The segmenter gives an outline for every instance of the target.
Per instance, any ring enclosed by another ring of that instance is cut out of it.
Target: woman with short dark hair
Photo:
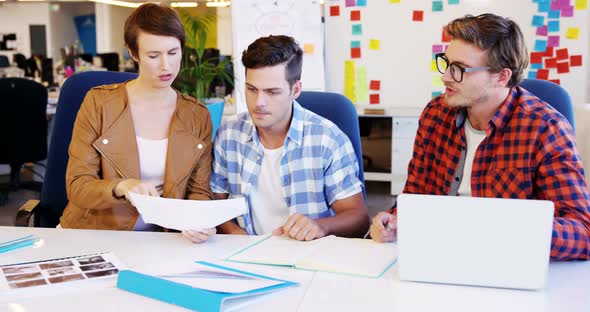
[[[69,202],[60,220],[60,226],[67,228],[103,229],[116,230],[158,230],[156,226],[143,223],[137,211],[126,198],[130,192],[153,196],[206,200],[212,198],[209,182],[211,159],[211,138],[212,126],[207,108],[196,100],[173,89],[171,85],[179,72],[185,38],[183,26],[177,14],[171,8],[148,2],[134,10],[125,23],[125,42],[133,59],[139,64],[139,77],[119,84],[98,86],[89,91],[82,104],[75,123],[69,152],[70,157],[66,174],[66,185]],[[183,235],[195,242],[205,241],[216,229],[199,231],[184,231]]]

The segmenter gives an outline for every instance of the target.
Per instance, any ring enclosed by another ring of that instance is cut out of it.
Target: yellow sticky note
[[[401,0],[390,0],[390,3],[400,3]]]
[[[437,87],[443,87],[444,85],[441,78],[441,75],[434,75],[432,81],[432,86]]]
[[[358,66],[356,70],[356,82],[355,86],[356,90],[356,98],[359,103],[369,102],[368,101],[369,97],[368,94],[367,75],[367,71],[365,66]]]
[[[588,8],[588,0],[576,0],[575,3],[575,9],[578,10],[584,10]]]
[[[575,27],[568,27],[567,31],[566,32],[566,38],[571,39],[575,39],[576,41],[579,37],[579,28]]]
[[[354,61],[345,61],[344,90],[344,95],[348,98],[354,103],[356,102],[355,89],[354,85],[355,83],[355,65]]]
[[[303,52],[306,54],[313,54],[315,49],[315,45],[314,44],[306,43],[303,47]]]
[[[437,60],[432,59],[434,60],[431,60],[431,72],[438,72],[436,61]]]
[[[369,49],[372,50],[379,50],[380,48],[380,40],[374,39],[370,39],[369,45]]]

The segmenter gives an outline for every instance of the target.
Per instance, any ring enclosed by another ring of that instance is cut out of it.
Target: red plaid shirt
[[[478,147],[473,161],[471,180],[472,197],[483,197],[552,200],[555,206],[551,254],[551,259],[590,259],[590,204],[588,190],[584,177],[584,170],[575,143],[573,130],[565,118],[554,109],[522,88],[518,87],[512,89],[507,99],[488,123],[486,137]],[[464,128],[465,110],[446,106],[441,95],[429,103],[421,115],[412,158],[408,168],[408,177],[403,193],[449,195],[453,181],[466,145]]]

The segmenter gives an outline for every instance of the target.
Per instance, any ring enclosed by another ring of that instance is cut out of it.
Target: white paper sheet
[[[246,213],[247,209],[246,200],[242,197],[233,199],[221,200],[191,200],[171,199],[130,193],[129,198],[131,202],[137,209],[141,215],[145,223],[156,224],[170,229],[183,230],[197,230],[211,228]]]

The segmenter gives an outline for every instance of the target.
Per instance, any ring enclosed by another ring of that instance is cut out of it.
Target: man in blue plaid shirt
[[[246,69],[246,99],[248,111],[221,124],[214,141],[214,157],[212,165],[211,188],[217,199],[240,196],[245,196],[250,210],[236,221],[229,221],[217,227],[220,233],[233,234],[266,234],[285,235],[300,240],[311,240],[332,234],[340,236],[359,237],[367,231],[369,224],[368,213],[363,200],[362,184],[358,178],[359,166],[352,146],[347,136],[333,123],[303,108],[295,101],[301,91],[302,50],[292,37],[285,36],[270,36],[257,39],[243,52],[242,61]]]

